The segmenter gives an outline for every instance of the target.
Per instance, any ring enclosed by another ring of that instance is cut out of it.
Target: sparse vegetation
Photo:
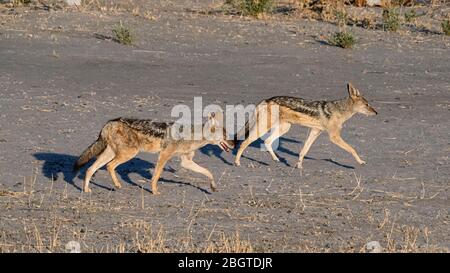
[[[450,20],[445,20],[441,25],[443,33],[446,35],[450,35]]]
[[[256,17],[264,13],[266,13],[270,12],[273,6],[273,0],[227,0],[225,3],[232,6],[232,7],[237,9],[240,13],[244,15],[248,15]]]
[[[383,20],[383,28],[385,31],[389,31],[396,32],[400,27],[400,19],[398,10],[394,8],[388,8],[383,10],[382,18]]]
[[[376,25],[374,21],[372,20],[374,19],[368,18],[364,18],[361,22],[360,26],[366,29],[370,29],[375,28]]]
[[[39,194],[36,190],[36,176],[24,179],[23,190],[13,191],[6,189],[0,189],[0,205],[9,206],[14,210],[37,209],[46,213],[44,218],[19,219],[7,217],[7,226],[0,226],[1,241],[0,252],[62,252],[69,251],[65,244],[70,241],[80,242],[82,252],[113,252],[168,253],[172,252],[207,253],[245,253],[271,251],[264,242],[252,240],[237,227],[234,231],[220,229],[216,225],[193,235],[193,226],[188,225],[186,231],[177,233],[157,221],[149,221],[147,217],[132,219],[121,219],[120,215],[128,215],[130,209],[136,211],[136,203],[117,200],[111,203],[103,201],[75,196],[70,190],[53,188],[53,184],[49,185],[48,191]],[[339,252],[366,252],[365,243],[378,238],[383,252],[449,252],[448,248],[436,245],[436,238],[432,237],[434,231],[425,226],[414,226],[397,223],[397,215],[386,208],[381,216],[377,208],[370,208],[360,214],[367,217],[366,228],[372,228],[376,235],[366,237],[354,236],[344,245],[335,244],[333,250]],[[115,217],[113,232],[108,232],[108,227],[98,226],[99,222],[91,223],[92,228],[86,229],[82,221],[78,218],[67,220],[71,215],[68,208],[78,215],[88,215],[94,217],[108,213]],[[321,239],[320,229],[317,229],[312,237],[306,238],[295,250],[301,252],[321,252],[330,250]],[[357,179],[357,185],[349,195],[357,199],[365,189],[359,185],[361,181]],[[197,213],[210,213],[212,208],[201,205]],[[196,216],[188,215],[187,222],[195,221],[200,214],[193,214]],[[322,213],[335,214],[335,209],[326,209]],[[386,192],[387,195],[394,194],[397,198],[406,199],[397,193]],[[308,195],[310,199],[301,200],[300,203],[317,200]],[[268,203],[257,201],[259,207]],[[255,199],[251,191],[248,198]],[[329,204],[343,201],[337,199]],[[140,212],[145,213],[148,207]],[[315,203],[309,203],[312,208]],[[20,227],[15,229],[10,226]]]
[[[410,5],[414,4],[414,0],[391,0],[390,3],[391,6],[412,6]]]
[[[443,5],[417,6],[403,10],[397,6],[402,34],[393,38],[390,32],[365,30],[360,27],[382,30],[382,8],[359,8],[326,6],[331,0],[274,1],[272,14],[266,23],[249,17],[225,16],[221,4],[191,1],[167,8],[167,3],[144,5],[139,1],[84,0],[85,6],[54,8],[48,3],[63,3],[59,0],[36,1],[0,0],[0,36],[8,51],[1,55],[6,65],[0,78],[2,118],[0,140],[2,151],[0,188],[0,252],[68,252],[67,242],[79,242],[81,252],[163,252],[235,253],[310,252],[370,252],[367,242],[378,242],[382,252],[450,252],[450,227],[448,223],[448,172],[442,166],[448,165],[447,141],[443,137],[450,129],[440,126],[442,117],[449,107],[445,94],[416,108],[433,89],[446,91],[447,81],[432,81],[444,77],[450,56],[444,48],[450,39],[450,20]],[[205,177],[180,168],[179,160],[173,160],[162,177],[164,185],[161,197],[152,195],[148,181],[154,172],[156,156],[142,155],[119,168],[118,175],[124,186],[121,190],[113,190],[107,168],[97,173],[92,194],[80,193],[85,171],[76,175],[70,170],[80,150],[104,121],[117,116],[139,116],[165,120],[172,105],[189,103],[192,93],[202,95],[205,102],[225,105],[229,102],[250,103],[256,96],[268,98],[279,93],[304,93],[298,85],[304,86],[306,98],[345,97],[345,90],[333,90],[332,85],[350,77],[371,89],[380,88],[373,96],[386,117],[350,133],[361,138],[356,144],[374,164],[370,173],[346,165],[356,165],[350,155],[335,155],[326,142],[315,160],[308,160],[305,176],[288,166],[296,163],[300,136],[281,140],[279,146],[284,163],[275,163],[255,147],[241,169],[228,166],[233,157],[207,146],[197,154],[218,180],[219,192],[210,194]],[[239,87],[231,81],[240,78],[249,91],[242,101],[236,96]],[[289,5],[295,11],[286,16],[280,9]],[[110,43],[112,39],[122,44],[139,44],[139,48]],[[414,123],[420,122],[421,134],[415,134]],[[372,153],[377,144],[387,144],[379,147],[378,156]],[[317,21],[306,23],[307,12]],[[324,88],[321,94],[313,95],[317,88]],[[358,52],[333,47],[356,48]],[[244,14],[233,7],[233,14]],[[31,63],[40,69],[28,69]],[[321,41],[313,40],[319,32]],[[413,109],[415,117],[407,119]],[[400,71],[401,64],[410,64]]]
[[[353,47],[356,42],[356,40],[353,35],[349,32],[345,31],[337,31],[339,32],[335,32],[328,40],[329,44],[340,47],[345,48],[349,48]]]
[[[14,0],[10,3],[12,3],[13,7],[17,7],[30,5],[32,2],[32,0]]]
[[[347,23],[347,13],[343,10],[336,10],[335,12],[335,16],[337,21],[338,27],[342,29],[345,28],[345,27]]]
[[[131,45],[133,42],[133,38],[130,29],[122,24],[122,22],[118,23],[120,24],[115,25],[112,31],[114,36],[113,37],[114,41],[118,42],[118,43],[126,45]]]
[[[409,10],[411,11],[406,11],[404,14],[405,21],[408,23],[410,23],[414,21],[418,16],[419,18],[419,16],[416,12],[415,10]]]
[[[353,34],[349,32],[346,30],[347,20],[347,13],[343,10],[336,10],[335,13],[336,20],[339,28],[339,31],[334,33],[329,39],[328,42],[329,44],[343,48],[351,48],[356,43],[356,39],[354,38]]]
[[[224,233],[221,233],[219,239],[215,242],[211,242],[200,252],[213,253],[250,253],[254,252],[253,246],[251,245],[250,241],[241,239],[238,231],[234,234],[228,235]]]

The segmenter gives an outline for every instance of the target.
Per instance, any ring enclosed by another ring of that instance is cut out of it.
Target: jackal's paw
[[[156,190],[152,190],[153,195],[160,195],[160,192]]]
[[[218,186],[214,185],[211,184],[210,186],[212,191],[215,192],[217,192],[217,187]]]
[[[87,193],[91,193],[91,189],[86,187],[84,189],[83,187],[83,192]]]
[[[297,168],[299,169],[303,169],[302,162],[298,162],[296,165]]]
[[[358,162],[360,165],[364,165],[368,164],[364,161],[362,160]]]
[[[118,189],[122,188],[122,185],[120,184],[114,184],[114,186],[117,190]]]
[[[240,166],[240,164],[241,166],[240,161],[235,161],[234,164],[236,166]]]

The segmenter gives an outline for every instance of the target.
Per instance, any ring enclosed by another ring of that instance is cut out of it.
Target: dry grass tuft
[[[243,15],[247,16],[251,16],[258,17],[266,13],[270,13],[273,7],[273,0],[226,0],[225,4],[228,5],[237,10],[237,12]]]
[[[133,37],[130,29],[122,24],[122,21],[120,21],[120,23],[115,25],[113,29],[112,30],[113,36],[113,40],[121,44],[126,45],[132,45],[133,41]]]
[[[450,35],[450,20],[447,20],[443,22],[442,23],[441,25],[443,33],[446,35]]]
[[[383,20],[383,29],[386,31],[396,32],[400,27],[401,26],[399,13],[397,9],[395,8],[388,8],[383,10],[382,18]]]
[[[348,32],[346,28],[348,19],[348,15],[344,9],[338,9],[334,11],[335,16],[337,25],[339,26],[339,31],[334,33],[328,40],[329,44],[343,48],[352,48],[356,42],[356,40],[353,35],[352,33]]]
[[[10,196],[11,197],[15,197],[22,196],[28,194],[25,192],[15,192],[7,190],[0,190],[0,197]]]
[[[382,252],[395,253],[418,253],[429,252],[433,253],[438,252],[448,252],[448,249],[429,244],[429,231],[427,227],[421,229],[417,227],[413,226],[403,225],[398,225],[393,222],[391,227],[386,234],[387,242],[386,246]],[[426,244],[419,244],[419,241],[424,241]]]
[[[343,31],[339,32],[335,32],[328,40],[329,44],[340,47],[345,49],[350,48],[352,48],[356,42],[356,40],[353,35],[349,32]]]
[[[238,231],[236,233],[228,237],[225,233],[221,233],[220,238],[217,242],[211,242],[200,252],[213,253],[251,253],[255,251],[251,244],[249,240],[242,240]]]
[[[147,222],[139,221],[137,223],[137,229],[131,250],[132,251],[143,253],[159,253],[168,252],[165,248],[165,233],[162,226],[155,232],[154,231],[151,224],[150,226]]]
[[[31,0],[13,0],[11,3],[13,7],[18,7],[27,6],[31,4],[32,4],[33,1]]]

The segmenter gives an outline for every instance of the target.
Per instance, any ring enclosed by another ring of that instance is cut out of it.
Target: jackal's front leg
[[[212,174],[207,169],[200,166],[192,160],[195,152],[191,152],[191,153],[184,155],[181,156],[181,165],[182,167],[190,170],[204,175],[210,179],[210,186],[212,191],[216,191],[217,190],[217,186],[214,180],[214,178]]]
[[[356,161],[361,165],[365,165],[366,163],[365,161],[361,159],[357,153],[354,148],[352,148],[349,144],[344,141],[340,135],[341,134],[331,133],[330,134],[330,140],[338,146],[345,150],[351,154],[352,154]]]
[[[154,171],[151,183],[152,193],[156,195],[157,195],[161,194],[158,192],[157,183],[160,177],[162,171],[164,167],[167,162],[172,156],[172,152],[164,151],[162,151],[159,156],[157,164]]]
[[[299,160],[297,164],[297,168],[302,169],[303,160],[305,156],[308,152],[311,147],[311,146],[321,133],[321,130],[314,128],[313,127],[310,131],[308,136],[305,142],[303,147],[300,152],[299,156]]]

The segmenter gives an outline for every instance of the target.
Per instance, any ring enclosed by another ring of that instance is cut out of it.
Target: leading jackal
[[[299,155],[297,167],[302,169],[302,163],[305,156],[313,143],[321,133],[323,131],[327,131],[332,142],[353,155],[353,156],[359,164],[367,164],[359,156],[355,150],[341,138],[340,134],[343,123],[357,113],[361,113],[368,116],[377,114],[374,108],[369,105],[367,101],[355,87],[349,82],[347,86],[349,97],[344,99],[333,101],[306,101],[300,98],[284,96],[273,97],[263,101],[257,105],[252,121],[248,122],[245,127],[245,138],[238,151],[235,160],[235,165],[240,166],[240,158],[245,149],[254,141],[264,135],[270,130],[272,131],[268,138],[264,142],[267,150],[275,161],[279,161],[272,148],[272,142],[289,131],[291,124],[297,124],[311,128],[309,134]],[[277,112],[276,119],[273,118],[273,112]]]
[[[227,133],[223,126],[223,118],[222,113],[211,113],[208,117],[208,121],[202,125],[200,139],[194,139],[193,134],[195,127],[188,128],[191,138],[173,138],[172,130],[177,130],[173,122],[158,122],[150,120],[143,120],[127,118],[119,118],[108,121],[102,129],[98,139],[85,150],[74,165],[74,170],[76,171],[94,157],[98,158],[87,171],[84,181],[83,188],[83,192],[90,192],[89,183],[92,176],[97,170],[105,165],[112,178],[113,183],[116,188],[122,188],[115,172],[115,168],[119,165],[134,158],[141,151],[155,153],[159,152],[159,156],[152,179],[151,184],[153,194],[159,194],[157,187],[157,182],[167,161],[174,156],[180,156],[181,160],[181,166],[185,168],[202,174],[206,176],[210,179],[210,187],[214,192],[217,186],[214,181],[213,175],[206,169],[200,166],[193,161],[194,154],[196,150],[208,144],[214,144],[219,146],[222,150],[227,151],[234,148],[234,140],[227,140]]]

